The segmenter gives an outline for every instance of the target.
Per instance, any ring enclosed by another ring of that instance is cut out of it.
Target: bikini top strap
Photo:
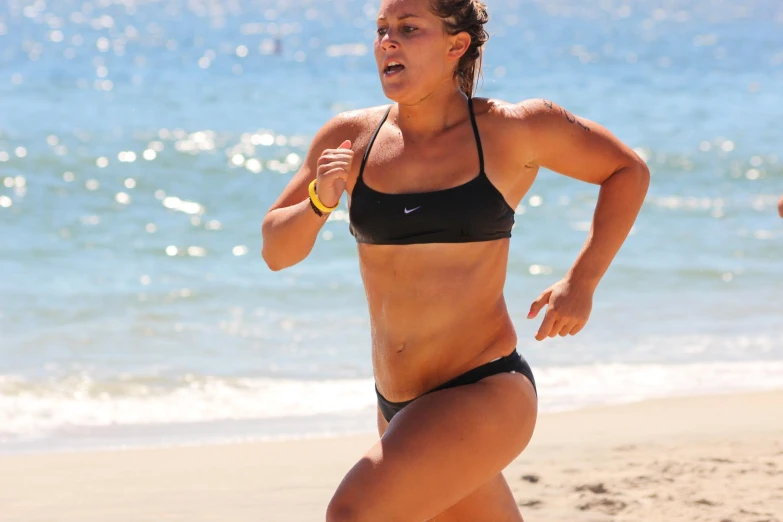
[[[370,151],[379,132],[384,123],[388,117],[393,105],[390,105],[383,117],[377,126],[371,138],[363,156],[358,178],[361,179],[363,174],[364,169],[369,156]]]
[[[475,117],[473,108],[472,97],[468,98],[470,116],[478,151],[479,158],[480,164],[480,173],[484,173],[484,159],[482,146],[479,132]]]

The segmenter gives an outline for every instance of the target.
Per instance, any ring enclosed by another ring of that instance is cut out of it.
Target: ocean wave
[[[61,432],[80,430],[85,437],[104,429],[122,427],[161,427],[199,423],[336,416],[355,413],[372,417],[375,400],[372,379],[297,380],[262,378],[223,378],[188,375],[169,381],[139,377],[99,381],[83,375],[60,379],[56,382],[37,382],[21,376],[6,375],[0,378],[0,447],[26,440],[56,439]],[[674,365],[660,364],[602,364],[535,368],[541,412],[572,410],[589,406],[629,402],[658,397],[708,394],[780,388],[783,383],[783,361],[759,361],[755,362],[717,362]],[[296,436],[306,436],[317,430],[305,421],[298,425]]]

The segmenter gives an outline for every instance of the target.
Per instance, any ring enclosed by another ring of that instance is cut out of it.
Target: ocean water
[[[374,429],[368,317],[345,205],[329,219],[309,259],[283,272],[270,272],[259,257],[262,216],[298,167],[316,130],[339,111],[385,103],[371,53],[377,2],[306,0],[93,0],[9,0],[0,9],[0,453],[313,436]],[[584,241],[598,189],[545,171],[518,208],[505,294],[520,337],[519,349],[534,367],[544,412],[663,396],[764,389],[783,386],[783,225],[775,206],[783,188],[783,4],[770,0],[546,0],[499,0],[490,4],[490,30],[481,95],[512,101],[543,96],[609,128],[644,157],[653,173],[649,194],[634,230],[599,288],[590,325],[576,337],[535,342],[538,322],[524,319],[531,301],[567,270]]]

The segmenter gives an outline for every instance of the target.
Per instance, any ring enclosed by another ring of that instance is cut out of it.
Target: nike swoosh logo
[[[413,208],[409,210],[410,209],[404,208],[404,213],[407,214],[408,214],[417,210],[421,208],[421,206],[420,206]]]

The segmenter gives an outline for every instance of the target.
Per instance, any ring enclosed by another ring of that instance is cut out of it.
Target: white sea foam
[[[97,383],[88,378],[66,379],[57,385],[32,383],[20,377],[0,376],[0,446],[36,439],[55,441],[62,432],[80,431],[93,436],[102,429],[117,429],[126,426],[176,430],[176,425],[221,423],[227,421],[291,421],[287,436],[309,436],[321,431],[323,423],[308,422],[309,418],[327,419],[331,416],[360,415],[372,419],[375,400],[373,385],[371,379],[352,379],[315,381],[272,379],[198,379],[182,386],[152,388],[142,384]],[[722,362],[679,365],[655,365],[601,364],[585,366],[540,368],[535,370],[542,411],[563,411],[587,406],[638,401],[648,398],[771,389],[783,386],[783,362]],[[253,433],[257,437],[274,436],[273,432],[255,429]],[[197,433],[177,437],[178,442],[199,438]],[[234,435],[244,436],[239,428]]]
[[[152,388],[143,384],[96,383],[88,377],[65,380],[59,383],[33,384],[21,377],[0,377],[0,441],[16,440],[26,437],[39,437],[63,428],[129,425],[151,425],[306,416],[358,410],[372,406],[374,385],[367,379],[310,381],[267,379],[241,379],[225,380],[209,378],[181,386]],[[119,393],[103,391],[114,387]]]

